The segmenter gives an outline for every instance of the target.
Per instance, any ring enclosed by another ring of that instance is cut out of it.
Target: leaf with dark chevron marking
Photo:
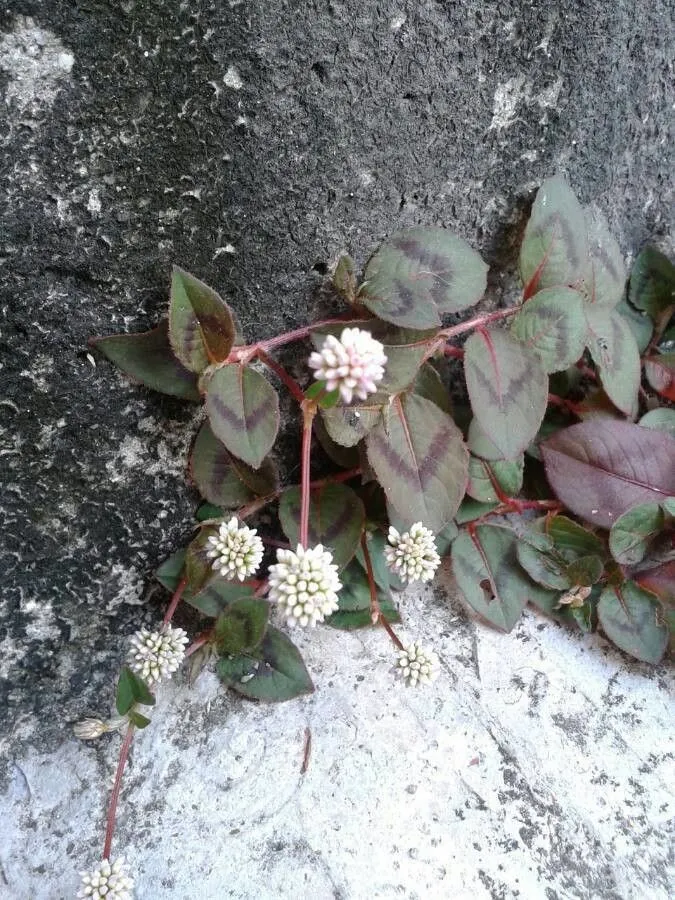
[[[511,333],[526,346],[538,355],[547,373],[563,371],[573,364],[582,356],[585,344],[586,328],[582,296],[578,291],[564,287],[544,288],[524,304],[512,322]]]
[[[155,328],[144,333],[122,334],[90,339],[90,345],[100,351],[127,375],[151,389],[187,400],[198,401],[200,396],[195,375],[184,367],[172,351],[168,337],[168,324],[165,319]]]
[[[519,456],[536,436],[546,411],[548,392],[548,379],[537,354],[503,330],[488,330],[474,333],[466,342],[464,362],[466,382],[473,413],[479,425],[504,459],[513,459]]]
[[[378,399],[376,394],[363,404],[346,407],[338,406],[328,409],[321,409],[320,414],[328,434],[331,439],[342,447],[349,448],[356,446],[375,426],[381,418],[383,405],[387,399],[384,395]]]
[[[520,270],[526,299],[542,289],[555,286],[571,286],[580,281],[587,272],[589,259],[586,222],[583,209],[567,183],[561,176],[556,176],[543,182],[537,194],[521,246],[520,259]]]
[[[442,315],[458,312],[472,306],[480,300],[486,289],[487,266],[476,251],[460,238],[443,228],[419,226],[401,231],[380,247],[367,264],[358,297],[365,306],[380,319],[408,328],[425,329],[440,326]]]
[[[185,366],[192,371],[201,373],[209,364],[226,360],[234,343],[236,329],[230,309],[215,291],[189,273],[179,268],[173,267],[169,313],[169,332],[171,344],[176,355]]]
[[[602,306],[586,305],[585,312],[587,326],[586,345],[598,369],[602,386],[612,402],[618,409],[630,418],[634,418],[638,411],[638,394],[640,383],[640,360],[638,347],[629,325],[619,313]]]
[[[667,647],[669,630],[666,625],[664,611],[654,595],[645,590],[633,581],[626,581],[620,586],[609,586],[603,591],[598,604],[598,617],[603,631],[618,647],[639,660],[650,663],[659,663]]]
[[[528,602],[535,602],[540,593],[547,596],[549,592],[531,580],[519,565],[516,555],[517,538],[511,530],[502,526],[482,525],[476,527],[473,534],[463,530],[453,543],[451,553],[453,573],[466,602],[477,614],[501,630],[508,632],[513,628]]]
[[[213,373],[208,380],[206,390],[206,408],[212,430],[216,436],[232,454],[257,470],[274,444],[279,426],[279,403],[277,393],[262,375],[250,368],[237,365],[226,365]]]
[[[342,569],[352,558],[359,544],[365,521],[365,510],[362,502],[353,490],[343,484],[330,484],[312,490],[310,496],[309,531],[308,535],[309,545],[314,546],[320,543],[332,552],[334,563]],[[283,492],[279,505],[279,517],[283,530],[293,547],[299,542],[300,526],[301,496],[300,487],[293,487]]]
[[[385,416],[366,437],[366,444],[369,461],[385,491],[387,498],[406,527],[420,521],[435,533],[440,531],[454,518],[465,492],[468,476],[468,452],[461,433],[450,416],[429,400],[411,393],[395,397]]]
[[[256,470],[230,454],[221,441],[217,439],[207,421],[203,423],[197,435],[191,452],[189,468],[191,476],[203,497],[212,503],[224,509],[235,509],[251,501],[254,497],[269,494],[278,488],[278,474],[274,463],[268,458],[264,460],[260,468]]]
[[[609,308],[614,308],[623,297],[626,280],[626,272],[620,248],[615,238],[611,235],[607,221],[603,214],[596,207],[585,207],[584,212],[587,230],[589,258],[587,272],[580,287],[587,297],[589,302]]]

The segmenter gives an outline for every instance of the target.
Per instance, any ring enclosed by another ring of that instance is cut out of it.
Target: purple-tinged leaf
[[[604,562],[599,556],[591,555],[580,557],[568,565],[567,574],[573,586],[589,587],[595,584],[600,580],[604,573]]]
[[[356,296],[357,280],[354,260],[347,254],[342,254],[337,261],[332,276],[332,282],[334,287],[344,298],[348,303],[353,304]]]
[[[549,537],[558,551],[570,561],[584,556],[602,554],[604,549],[604,544],[596,534],[564,515],[544,516],[536,521],[536,527],[541,529],[545,535]]]
[[[360,463],[360,455],[358,446],[345,447],[339,444],[329,435],[322,417],[318,415],[314,420],[314,434],[322,448],[330,459],[338,465],[347,470],[358,467]]]
[[[263,376],[253,369],[237,365],[227,365],[216,370],[208,380],[206,390],[206,409],[213,432],[232,454],[257,470],[274,444],[279,426],[279,405],[277,393]]]
[[[642,503],[659,502],[675,493],[675,439],[666,433],[650,430],[627,422],[602,419],[581,423],[561,431],[541,444],[547,477],[558,499],[574,513],[592,524],[609,529],[622,514],[632,507]]]
[[[185,559],[185,576],[187,580],[187,587],[191,594],[198,594],[216,574],[212,566],[212,562],[207,555],[207,545],[209,537],[217,535],[218,529],[216,525],[206,525],[201,527],[197,535],[187,547]]]
[[[461,504],[455,517],[456,524],[460,526],[476,520],[495,509],[498,503],[483,503],[476,501],[469,497],[465,497]]]
[[[521,489],[523,481],[524,461],[523,455],[514,460],[485,460],[472,454],[469,463],[469,479],[466,491],[469,496],[480,502],[491,503],[500,500],[502,496],[513,497],[517,495]]]
[[[675,561],[667,561],[659,565],[634,573],[633,578],[644,589],[654,594],[665,604],[671,606],[675,605]]]
[[[220,577],[215,577],[196,593],[186,589],[183,595],[183,600],[204,615],[210,617],[217,617],[232,604],[241,600],[252,600],[256,594],[252,585],[239,583],[238,581],[228,581]]]
[[[101,352],[128,376],[153,390],[188,400],[196,401],[200,399],[196,376],[182,365],[172,351],[168,337],[168,324],[165,319],[156,328],[144,333],[122,334],[90,339],[90,345]]]
[[[562,371],[577,361],[584,352],[586,329],[582,298],[578,291],[565,287],[555,287],[542,290],[524,304],[514,319],[511,328],[511,334],[539,357],[546,372],[550,373]]]
[[[359,544],[365,521],[365,511],[362,501],[351,488],[342,484],[328,484],[311,490],[308,539],[310,547],[322,544],[333,553],[333,562],[342,569],[352,558]],[[284,533],[294,547],[299,541],[301,510],[301,492],[299,487],[292,487],[283,492],[279,505],[279,517]]]
[[[438,372],[428,361],[419,370],[416,378],[412,387],[412,392],[433,402],[442,410],[449,415],[452,415],[452,404],[449,390],[444,384]]]
[[[648,412],[640,419],[638,424],[643,427],[665,432],[675,438],[675,410],[667,407],[661,407]]]
[[[638,410],[638,392],[640,384],[640,360],[638,348],[630,327],[623,316],[616,312],[601,306],[586,306],[585,313],[588,328],[586,342],[590,353],[598,368],[603,388],[617,408],[630,418],[634,418]]]
[[[548,380],[538,356],[504,330],[477,331],[466,341],[464,363],[467,386],[473,412],[483,432],[490,438],[502,458],[513,459],[523,452],[537,433],[546,411],[548,392]]]
[[[208,422],[204,422],[198,433],[193,446],[189,465],[190,475],[204,498],[224,509],[236,509],[252,500],[255,494],[240,478],[232,463],[233,459],[224,446],[215,436]]]
[[[378,318],[407,328],[424,329],[440,326],[442,315],[458,312],[474,305],[483,296],[486,286],[487,266],[476,251],[464,241],[443,228],[418,226],[399,232],[379,248],[367,264],[358,298]]]
[[[366,439],[368,458],[390,502],[402,520],[409,526],[420,520],[436,534],[452,520],[464,495],[468,474],[468,451],[459,430],[452,419],[432,402],[413,393],[394,398],[384,418],[369,434]]]
[[[517,555],[518,561],[522,567],[535,582],[549,589],[560,591],[567,591],[573,586],[568,574],[568,563],[553,545],[545,550],[536,547],[524,540],[519,540],[517,546]]]
[[[625,292],[626,272],[620,248],[616,240],[611,234],[605,216],[596,207],[587,207],[584,212],[587,227],[589,258],[588,270],[581,287],[590,303],[612,308],[616,307]]]
[[[225,655],[218,662],[217,670],[220,677],[226,684],[237,692],[248,698],[271,702],[282,702],[312,692],[314,688],[309,674],[298,650],[288,637],[273,626],[269,626],[259,647],[251,654],[230,657]]]
[[[643,559],[649,547],[650,542],[660,534],[664,527],[665,518],[662,507],[658,502],[637,505],[619,517],[612,527],[609,536],[609,545],[612,555],[616,561],[623,565],[635,565]]]
[[[229,307],[215,291],[189,273],[179,268],[173,267],[169,313],[169,332],[171,344],[180,361],[190,370],[200,374],[210,364],[226,360],[234,343],[236,327]]]
[[[520,254],[520,270],[526,299],[545,288],[557,286],[572,286],[583,278],[588,266],[588,244],[584,212],[576,197],[565,180],[559,175],[545,181],[538,191],[524,236]]]
[[[267,630],[270,610],[270,605],[266,600],[255,598],[240,598],[231,603],[218,617],[214,627],[214,642],[219,654],[229,654],[233,655],[252,652],[260,645]]]
[[[385,398],[383,397],[367,404],[345,407],[341,406],[319,411],[329,437],[342,447],[348,448],[356,446],[376,425],[380,421]]]
[[[609,586],[602,592],[598,605],[598,615],[603,631],[618,647],[637,659],[649,663],[658,663],[664,654],[668,641],[668,629],[665,624],[663,609],[654,596],[632,581],[626,581],[620,586]]]
[[[476,613],[502,631],[509,631],[514,627],[527,603],[538,589],[525,574],[519,565],[516,554],[517,538],[510,529],[491,525],[478,525],[472,534],[463,530],[452,544],[451,554],[453,571],[459,587],[467,603]]]
[[[670,308],[675,306],[675,267],[670,260],[653,246],[646,246],[640,253],[636,259],[631,272],[629,290],[629,299],[633,306],[648,313],[654,321],[659,320]]]
[[[645,360],[645,374],[649,383],[654,390],[671,402],[675,402],[675,353],[653,354]]]

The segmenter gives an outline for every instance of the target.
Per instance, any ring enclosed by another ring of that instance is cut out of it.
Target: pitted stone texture
[[[42,752],[45,771],[58,773],[34,827],[58,854],[73,840],[73,869],[88,862],[102,798],[97,788],[75,800],[92,751],[62,744],[64,723],[107,706],[128,633],[159,620],[158,598],[151,597],[151,572],[190,535],[196,496],[183,482],[185,457],[198,411],[131,386],[105,363],[91,365],[86,340],[93,334],[147,329],[164,311],[171,265],[178,262],[215,286],[232,302],[250,339],[305,322],[320,306],[315,290],[330,259],[347,248],[361,264],[384,236],[413,223],[445,224],[466,238],[503,271],[490,276],[489,303],[515,297],[515,253],[528,202],[541,179],[562,169],[584,202],[598,201],[628,258],[649,238],[669,248],[672,13],[669,3],[528,4],[508,2],[348,2],[103,0],[82,4],[50,0],[7,0],[0,10],[0,462],[3,573],[0,704],[10,725],[0,740],[0,758],[10,771]],[[372,825],[379,883],[420,892],[413,855],[399,877],[390,848],[405,846],[407,806],[395,807],[402,821],[386,826],[386,847],[352,787],[348,807],[364,834]],[[163,879],[180,877],[183,849],[152,827],[137,844],[162,845],[172,866],[151,863],[141,887],[147,897],[164,896]],[[67,870],[53,856],[41,887],[14,837],[15,856],[1,855],[15,890],[44,891]],[[291,744],[311,703],[345,705],[345,692],[325,696],[270,713]],[[387,743],[376,736],[384,692],[351,714],[387,761]],[[351,897],[368,889],[369,864],[337,863]],[[331,804],[329,833],[299,846],[298,857],[311,860],[349,815]],[[329,636],[321,646],[338,667],[343,646],[360,647],[359,639]],[[476,640],[509,661],[511,641],[478,630]],[[486,850],[480,857],[494,896],[509,895]],[[642,728],[659,755],[662,738],[648,704]],[[626,705],[646,674],[619,660],[631,676]],[[250,850],[267,874],[276,871],[275,854]],[[597,897],[590,862],[578,893]],[[476,872],[458,852],[447,872]],[[434,721],[435,709],[419,699],[419,723]],[[523,828],[553,829],[557,811]],[[437,727],[455,734],[453,705]],[[530,732],[524,726],[508,749],[514,755]],[[228,876],[245,894],[243,865]],[[238,710],[234,700],[214,700],[213,710]],[[307,896],[320,895],[325,881],[308,881]],[[655,826],[645,842],[655,848],[664,829]],[[613,874],[605,896],[624,890]],[[478,710],[474,709],[476,734],[485,734]],[[44,836],[44,821],[64,838]],[[606,830],[603,859],[612,856]],[[249,717],[271,715],[248,707]],[[19,776],[12,789],[28,791]],[[368,810],[380,800],[371,791]]]
[[[410,690],[400,685],[392,671],[396,655],[384,632],[338,633],[321,628],[297,637],[316,680],[317,692],[305,700],[275,707],[258,706],[224,696],[213,673],[204,670],[191,691],[179,681],[162,690],[152,725],[137,738],[122,797],[115,850],[131,859],[139,900],[291,898],[330,900],[476,898],[666,900],[673,894],[671,858],[675,804],[670,672],[629,663],[599,638],[571,637],[565,630],[529,614],[508,639],[469,622],[442,588],[404,595],[405,633],[438,649],[443,673],[434,685]],[[119,737],[86,745],[66,741],[54,755],[31,749],[14,758],[8,790],[0,802],[4,830],[2,864],[9,897],[36,900],[73,896],[77,870],[96,861]],[[306,727],[312,732],[307,774],[302,774]]]

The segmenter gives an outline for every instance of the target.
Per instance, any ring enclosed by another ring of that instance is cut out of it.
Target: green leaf
[[[235,600],[219,616],[214,627],[215,644],[219,654],[230,654],[234,655],[252,651],[259,646],[263,639],[268,625],[270,607],[267,600],[248,598]]]
[[[496,508],[497,503],[482,503],[466,497],[462,502],[455,517],[455,522],[460,526],[477,519]]]
[[[357,447],[344,447],[339,444],[329,435],[322,416],[317,416],[314,420],[313,426],[315,435],[322,448],[330,459],[338,465],[345,469],[349,470],[358,467],[360,463],[360,455]]]
[[[675,353],[662,353],[660,354],[655,354],[645,359],[645,374],[651,387],[668,400],[675,403]]]
[[[504,527],[489,525],[478,525],[472,535],[467,531],[462,531],[453,543],[451,552],[453,571],[459,587],[467,603],[476,613],[502,631],[510,631],[518,620],[523,610],[536,588],[520,567],[516,555],[517,538],[512,531]]]
[[[654,330],[654,326],[653,322],[649,316],[637,310],[624,299],[616,306],[615,310],[627,323],[634,337],[640,353],[641,354],[645,351],[651,340]]]
[[[354,302],[356,294],[357,280],[354,260],[347,254],[342,254],[338,259],[332,277],[332,282],[335,288],[350,304]]]
[[[663,431],[675,437],[675,410],[667,407],[662,407],[650,411],[643,416],[639,421],[640,426],[649,428],[655,430]]]
[[[501,460],[487,461],[471,454],[469,462],[469,480],[466,490],[469,495],[476,500],[486,503],[494,502],[500,499],[497,490],[503,495],[510,497],[516,496],[522,488],[524,465],[524,455],[515,460]]]
[[[598,368],[603,388],[617,408],[630,418],[634,418],[638,410],[638,392],[640,384],[640,361],[638,348],[629,325],[621,315],[602,306],[587,306],[585,312],[588,328],[586,340],[589,351]]]
[[[511,334],[538,356],[546,372],[550,373],[562,371],[573,364],[582,356],[585,344],[586,328],[582,298],[578,291],[564,287],[555,287],[542,290],[524,304],[514,319],[511,328]]]
[[[362,501],[352,489],[343,484],[327,484],[312,490],[310,494],[309,527],[308,538],[310,547],[321,544],[332,552],[335,565],[342,568],[351,560],[358,546],[365,521],[365,511]],[[299,487],[292,487],[283,492],[279,505],[279,518],[284,532],[293,546],[300,542],[301,492]]]
[[[379,402],[320,410],[320,414],[329,437],[339,445],[348,448],[353,447],[369,433],[381,419],[383,398]]]
[[[208,502],[204,502],[200,504],[195,513],[196,520],[201,523],[213,519],[222,519],[226,512],[220,507],[214,504]]]
[[[189,273],[179,268],[173,267],[169,312],[169,333],[171,345],[176,355],[187,369],[197,373],[203,372],[209,364],[226,361],[234,342],[236,327],[229,307],[215,291]]]
[[[567,591],[573,586],[568,574],[568,563],[564,558],[553,546],[547,550],[538,549],[522,539],[517,544],[517,554],[518,562],[533,580],[547,588],[558,591]]]
[[[486,286],[487,266],[476,252],[466,242],[440,227],[417,226],[400,232],[379,248],[367,264],[358,298],[373,313],[379,318],[403,327],[425,329],[441,325],[441,315],[458,312],[472,306],[483,296]]]
[[[184,548],[173,554],[156,570],[155,577],[167,590],[174,592],[177,588],[184,575],[186,553],[186,549]]]
[[[407,527],[420,520],[436,534],[452,520],[464,495],[468,473],[468,453],[460,432],[452,419],[432,402],[414,394],[407,394],[394,398],[388,410],[389,415],[375,427],[366,438],[368,458],[390,502]]]
[[[633,306],[646,312],[656,321],[671,307],[675,304],[675,267],[670,260],[653,246],[646,246],[637,257],[633,266],[630,277],[629,294],[629,299]]]
[[[440,375],[433,366],[427,362],[419,369],[413,385],[412,390],[415,394],[433,402],[442,410],[449,415],[452,415],[452,406],[450,394],[448,388],[444,385]]]
[[[299,652],[290,639],[273,626],[269,626],[255,657],[236,656],[232,658],[222,657],[218,663],[218,674],[227,685],[248,698],[271,702],[282,702],[312,692],[314,688],[311,679]]]
[[[475,332],[466,342],[464,363],[467,386],[473,412],[482,430],[494,444],[502,458],[513,459],[523,452],[537,433],[546,411],[548,392],[548,379],[537,355],[505,331],[492,330]]]
[[[255,495],[240,478],[232,463],[232,457],[221,442],[216,438],[207,420],[202,425],[195,440],[190,458],[189,469],[192,478],[203,497],[223,509],[236,509],[250,502]]]
[[[207,617],[218,617],[223,611],[239,601],[249,601],[255,598],[255,588],[251,585],[227,581],[219,576],[210,581],[200,590],[196,594],[186,588],[183,595],[183,600]]]
[[[207,555],[207,540],[218,533],[218,524],[201,527],[198,534],[187,547],[185,561],[185,575],[191,592],[197,594],[209,580],[215,576],[211,561]]]
[[[598,606],[598,617],[605,634],[620,648],[639,660],[651,663],[658,663],[664,654],[668,641],[668,629],[664,622],[663,610],[654,595],[641,588],[634,582],[626,581],[620,587],[612,586],[608,587],[602,592]]]
[[[604,564],[600,557],[593,555],[587,555],[579,558],[570,564],[567,569],[567,574],[573,586],[577,586],[590,587],[599,581],[604,573]]]
[[[520,271],[527,299],[543,288],[559,286],[571,286],[582,279],[588,268],[588,247],[586,221],[582,207],[567,183],[560,175],[544,181],[537,194],[525,232],[520,253]]]
[[[148,726],[152,722],[149,718],[141,714],[134,710],[129,710],[128,715],[129,720],[135,727],[139,729],[143,729]]]
[[[359,559],[354,559],[341,574],[342,588],[338,596],[339,609],[326,619],[326,625],[343,630],[351,630],[364,627],[372,626],[370,591],[363,556],[359,549]],[[388,574],[382,554],[377,552],[376,546],[378,541],[381,546],[384,538],[380,535],[372,535],[376,540],[369,548],[377,591],[377,598],[382,614],[387,621],[394,623],[401,621],[391,599]]]
[[[536,523],[551,540],[556,548],[570,561],[581,556],[602,554],[604,550],[604,544],[596,534],[564,515],[541,517]]]
[[[590,303],[601,305],[610,308],[615,308],[623,296],[626,280],[626,272],[621,251],[617,242],[610,232],[608,224],[603,214],[596,208],[587,207],[584,212],[587,227],[589,258],[588,271],[582,287]]]
[[[591,608],[588,602],[582,608],[571,608],[566,605],[559,606],[561,595],[560,591],[553,591],[537,586],[539,590],[530,595],[530,603],[542,613],[570,627],[577,627],[584,633],[590,633],[593,629],[591,618]]]
[[[635,506],[619,517],[610,530],[609,541],[609,548],[615,560],[623,565],[635,565],[643,559],[648,549],[650,543],[664,528],[665,519],[662,507],[659,503],[646,503]]]
[[[145,682],[136,675],[128,666],[124,666],[120,673],[116,695],[116,708],[119,715],[126,715],[136,703],[152,707],[156,701]]]
[[[662,506],[664,511],[671,517],[675,517],[675,497],[669,497],[663,501]]]
[[[206,392],[206,409],[213,432],[232,454],[257,470],[274,444],[279,426],[279,405],[277,393],[265,378],[255,370],[237,365],[227,365],[214,372],[208,381]]]
[[[167,321],[162,321],[155,329],[142,333],[115,335],[91,339],[90,345],[101,352],[126,374],[138,382],[153,390],[187,400],[196,401],[200,399],[196,376],[182,365],[175,356],[169,343]]]

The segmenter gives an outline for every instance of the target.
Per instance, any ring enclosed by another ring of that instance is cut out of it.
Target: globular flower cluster
[[[387,564],[396,572],[405,583],[416,581],[426,582],[432,580],[441,560],[435,545],[433,533],[420,522],[417,522],[406,532],[401,535],[392,525],[389,529],[388,538],[389,544],[384,551]]]
[[[94,900],[132,900],[133,880],[126,872],[126,866],[124,857],[120,857],[111,864],[106,858],[96,869],[89,873],[81,872],[82,886],[78,894],[78,898],[88,898]]]
[[[299,544],[296,551],[281,549],[277,551],[277,563],[269,567],[269,599],[278,603],[291,625],[313,626],[338,609],[338,593],[342,586],[338,576],[338,567],[332,563],[332,554],[320,544],[312,548],[305,548]]]
[[[377,383],[383,379],[387,358],[382,344],[373,338],[369,332],[358,328],[344,328],[339,339],[332,335],[326,337],[320,351],[311,353],[308,364],[314,371],[315,379],[326,382],[326,389],[330,392],[338,389],[343,403],[350,404],[354,396],[364,401],[371,394],[377,392]]]
[[[229,521],[221,523],[217,534],[208,538],[207,544],[206,555],[212,562],[212,567],[221,575],[227,578],[237,578],[242,581],[256,572],[261,562],[264,551],[263,543],[256,530],[240,524],[236,517],[232,517]]]
[[[128,665],[131,670],[150,685],[171,677],[173,673],[177,671],[183,660],[188,639],[187,633],[183,629],[167,624],[157,631],[142,629],[134,634],[131,639],[131,646],[128,657]]]
[[[423,647],[415,642],[400,650],[396,673],[401,677],[411,686],[430,683],[437,678],[440,664],[436,653]]]

